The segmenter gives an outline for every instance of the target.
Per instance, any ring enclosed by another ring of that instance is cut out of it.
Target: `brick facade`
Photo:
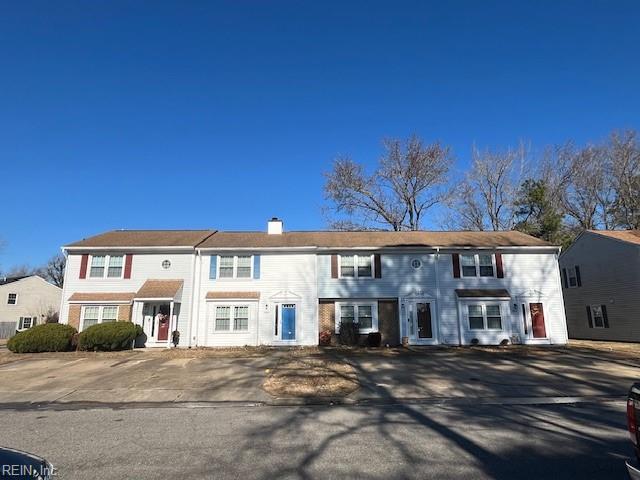
[[[79,330],[80,326],[81,306],[82,305],[74,304],[69,305],[68,324]]]
[[[122,304],[124,305],[119,305],[118,312],[118,316],[117,320],[120,321],[131,321],[131,316],[132,306],[127,304]]]
[[[319,301],[319,332],[328,331],[335,332],[335,303],[332,301]]]

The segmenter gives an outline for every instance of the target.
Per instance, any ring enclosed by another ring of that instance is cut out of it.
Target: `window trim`
[[[354,307],[354,319],[359,320],[358,307],[363,306],[367,306],[371,307],[372,317],[372,324],[371,328],[359,328],[359,334],[366,334],[379,331],[378,306],[378,301],[371,301],[365,300],[363,301],[357,301],[335,302],[334,311],[335,324],[334,328],[336,334],[339,333],[341,318],[341,307]]]
[[[18,305],[18,293],[14,293],[10,292],[7,295],[7,305],[14,306]],[[10,298],[13,294],[14,298],[14,302],[12,303],[10,302]]]
[[[254,274],[254,254],[249,255],[237,254],[221,255],[217,255],[216,275],[216,279],[224,281],[227,280],[253,280]],[[250,258],[250,272],[249,276],[245,277],[237,277],[238,265],[238,257],[244,257],[247,256]],[[221,263],[221,257],[233,257],[233,275],[230,277],[223,277],[220,275]]]
[[[251,325],[254,314],[253,304],[257,303],[248,301],[246,302],[212,302],[211,320],[212,324],[211,332],[213,335],[224,334],[247,334],[251,333]],[[220,329],[216,329],[217,309],[219,307],[230,307],[229,325],[229,329],[225,330]],[[247,318],[247,329],[243,330],[235,329],[235,309],[238,307],[247,307],[248,311]]]
[[[119,311],[120,305],[106,304],[87,304],[82,306],[81,310],[80,323],[80,327],[79,332],[84,331],[85,311],[87,307],[98,307],[98,320],[97,324],[102,324],[104,319],[103,315],[103,311],[105,307],[109,308],[110,307],[116,307],[116,313],[114,321],[118,322],[119,315]]]
[[[87,266],[87,272],[86,279],[93,280],[111,280],[124,279],[124,273],[126,265],[126,254],[114,253],[105,253],[103,254],[91,254],[88,259]],[[92,276],[91,274],[92,262],[94,257],[105,257],[105,264],[103,268],[104,270],[102,276]],[[110,261],[112,256],[115,257],[122,257],[122,263],[120,276],[108,276],[108,272],[110,267]]]
[[[489,301],[470,301],[464,302],[467,327],[470,332],[498,332],[505,331],[505,321],[509,320],[505,315],[505,311],[501,304],[505,302],[487,300]],[[488,316],[486,307],[489,305],[498,307],[500,311],[500,318],[501,326],[499,329],[495,328],[488,328]],[[469,309],[470,306],[481,306],[482,311],[483,327],[480,329],[471,327]]]
[[[19,317],[17,329],[18,331],[22,331],[31,328],[37,324],[37,318],[36,316],[32,316],[24,317],[20,316],[22,317]],[[24,327],[24,321],[25,319],[29,319],[30,323],[29,327]]]
[[[460,253],[460,274],[461,278],[497,278],[497,272],[496,257],[495,253],[486,253]],[[480,267],[481,269],[480,260],[480,255],[490,255],[492,263],[493,273],[491,276],[485,275],[481,275]],[[474,258],[475,268],[476,275],[464,275],[464,267],[462,259],[465,256]]]
[[[578,288],[578,279],[576,270],[576,266],[574,265],[575,266],[570,266],[566,267],[567,275],[567,287],[570,288]],[[572,279],[571,273],[573,270],[573,277],[575,281],[575,285],[571,285],[571,277]]]
[[[338,279],[356,279],[360,278],[365,279],[375,279],[375,254],[365,254],[359,255],[355,253],[353,254],[337,254],[338,266]],[[358,261],[359,257],[366,257],[369,256],[371,264],[371,276],[360,276],[358,270]],[[348,257],[350,256],[354,258],[354,276],[343,276],[342,273],[342,260],[341,262],[343,256]]]
[[[592,320],[592,328],[597,329],[606,329],[605,322],[604,313],[602,310],[602,304],[590,304],[589,306],[591,314]],[[602,321],[602,325],[597,327],[596,322],[596,317],[594,313],[594,307],[600,309],[600,317]]]

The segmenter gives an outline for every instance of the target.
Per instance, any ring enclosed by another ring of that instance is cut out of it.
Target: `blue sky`
[[[373,165],[379,156],[382,137],[406,137],[414,133],[428,141],[439,140],[453,147],[460,170],[466,165],[472,143],[484,146],[512,145],[522,139],[538,146],[574,139],[577,143],[604,138],[612,129],[640,128],[640,1],[433,2],[251,2],[238,0],[226,2],[64,2],[3,2],[0,6],[0,147],[2,206],[0,269],[23,263],[39,264],[58,251],[60,245],[112,228],[186,228],[263,229],[267,218],[276,215],[285,219],[285,228],[295,230],[324,228],[322,176],[337,155],[346,154]]]

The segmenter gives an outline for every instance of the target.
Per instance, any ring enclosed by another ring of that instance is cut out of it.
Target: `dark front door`
[[[166,341],[168,338],[170,319],[170,307],[167,305],[161,305],[157,317],[158,326],[157,337],[157,341]]]
[[[546,338],[545,320],[544,317],[543,307],[542,303],[529,303],[530,309],[532,325],[532,332],[534,338]]]
[[[418,338],[423,339],[429,339],[433,337],[432,328],[431,316],[430,303],[416,303],[416,308],[418,331]]]

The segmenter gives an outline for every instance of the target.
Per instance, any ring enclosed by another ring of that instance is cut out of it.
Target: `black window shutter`
[[[581,282],[581,278],[579,266],[575,266],[576,278],[578,288],[579,287],[582,285]]]
[[[567,288],[568,288],[568,278],[566,268],[563,268],[562,271],[564,283],[564,287]]]
[[[380,254],[375,254],[374,257],[374,270],[375,278],[382,278],[381,258]]]
[[[609,328],[609,324],[606,306],[605,304],[601,305],[602,312],[604,325],[604,328]]]
[[[591,311],[591,307],[588,305],[587,304],[586,309],[587,309],[588,323],[589,328],[593,328],[593,323]]]

